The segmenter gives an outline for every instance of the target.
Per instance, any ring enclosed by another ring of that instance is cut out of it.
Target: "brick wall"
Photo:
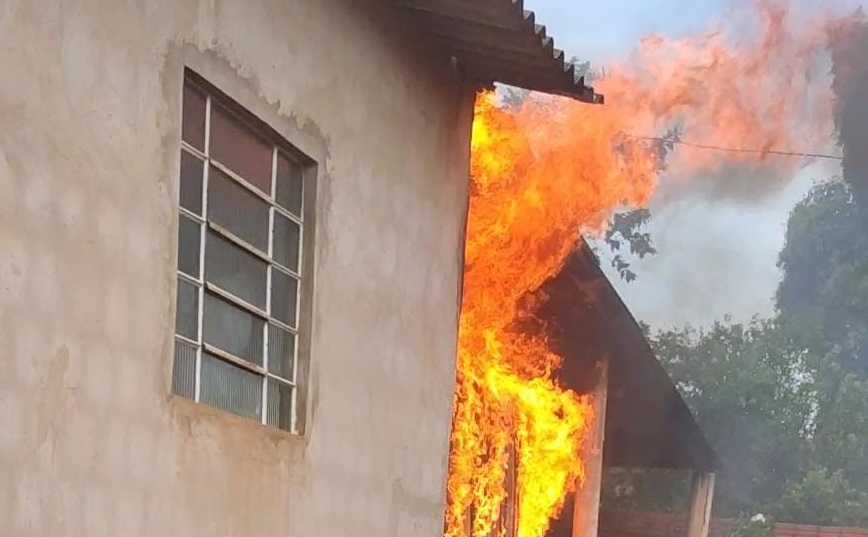
[[[600,537],[685,537],[686,533],[687,515],[660,513],[616,511],[604,511],[601,515],[599,533]],[[868,537],[868,528],[822,526],[781,523],[775,523],[771,537]],[[709,537],[728,537],[736,521],[729,519],[714,519],[710,525]]]

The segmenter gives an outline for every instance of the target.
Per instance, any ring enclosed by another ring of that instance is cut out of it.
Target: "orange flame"
[[[796,150],[827,142],[831,133],[829,91],[814,87],[808,74],[826,49],[831,25],[796,25],[781,2],[763,1],[758,4],[760,39],[748,46],[733,48],[719,29],[697,38],[670,41],[658,36],[643,39],[637,57],[616,67],[597,83],[609,105],[592,106],[561,98],[533,95],[516,111],[499,107],[494,93],[482,93],[477,100],[471,146],[472,188],[467,236],[464,293],[460,322],[456,388],[445,534],[449,537],[489,537],[495,529],[506,494],[505,477],[510,444],[518,445],[518,537],[542,537],[585,471],[579,452],[593,418],[589,401],[558,384],[553,375],[561,360],[550,351],[544,336],[514,331],[515,321],[533,314],[522,300],[558,271],[577,241],[579,231],[599,232],[617,207],[646,205],[659,181],[661,156],[635,135],[649,135],[675,126],[686,139],[732,147],[754,147],[763,150]],[[720,153],[681,147],[666,163],[684,173],[710,169],[724,163]],[[790,171],[799,160],[759,155]],[[731,153],[725,159],[758,159],[756,155]],[[472,509],[472,528],[465,527]],[[831,14],[815,20],[833,21]]]

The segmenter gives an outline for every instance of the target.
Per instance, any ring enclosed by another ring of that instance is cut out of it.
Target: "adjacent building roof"
[[[581,392],[588,392],[589,374],[597,360],[609,358],[609,376],[603,461],[606,466],[665,468],[704,471],[713,471],[719,467],[718,459],[672,381],[656,357],[643,331],[600,268],[598,260],[584,240],[558,275],[546,284],[548,303],[544,310],[545,314],[555,318],[560,328],[558,351],[566,358],[560,376],[565,384]]]
[[[589,103],[602,103],[604,98],[584,83],[584,77],[575,72],[574,66],[566,60],[563,51],[555,48],[553,39],[547,35],[545,26],[537,24],[534,13],[524,9],[524,0],[392,0],[394,4],[407,11],[413,20],[466,69],[467,73],[484,83],[497,82],[543,92],[567,96]]]

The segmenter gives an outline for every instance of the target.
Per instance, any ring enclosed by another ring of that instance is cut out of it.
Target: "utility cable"
[[[821,153],[775,150],[767,150],[751,148],[737,148],[706,144],[695,143],[674,139],[667,139],[658,137],[654,137],[631,135],[627,135],[628,137],[641,140],[669,143],[700,149],[734,153],[742,153],[768,155],[776,155],[823,159],[843,161],[843,156]]]

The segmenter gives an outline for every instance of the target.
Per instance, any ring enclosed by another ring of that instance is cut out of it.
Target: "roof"
[[[643,331],[600,268],[598,260],[586,242],[582,241],[581,247],[570,257],[561,272],[543,287],[550,298],[540,313],[554,318],[561,331],[555,339],[558,352],[566,357],[559,376],[567,386],[585,393],[589,391],[588,378],[594,362],[604,357],[609,357],[609,378],[603,458],[604,465],[622,467],[646,467],[709,471],[719,468],[719,461],[682,397],[654,353]]]
[[[586,85],[583,77],[576,73],[573,65],[565,60],[564,51],[555,48],[553,39],[547,35],[545,26],[537,24],[534,12],[524,9],[524,0],[392,0],[394,4],[407,11],[420,28],[434,38],[435,42],[458,60],[469,75],[483,83],[497,82],[538,91],[566,96],[590,103],[603,103],[603,97]]]

